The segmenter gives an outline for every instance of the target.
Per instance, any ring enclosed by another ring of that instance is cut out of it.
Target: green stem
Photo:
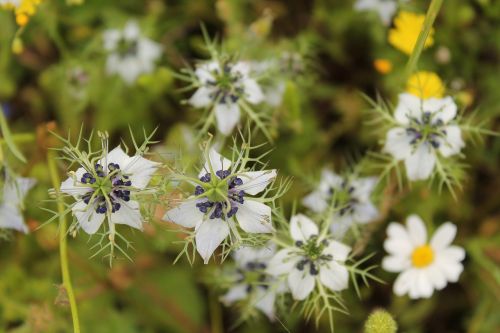
[[[416,44],[408,61],[406,68],[405,75],[406,81],[411,74],[413,73],[422,51],[423,51],[425,43],[429,35],[432,28],[433,24],[442,5],[443,0],[432,0],[425,17],[421,32],[418,37]]]
[[[73,329],[74,333],[80,333],[80,327],[77,306],[70,275],[68,260],[68,254],[66,237],[67,235],[67,221],[66,221],[64,204],[60,195],[59,188],[61,183],[57,169],[56,160],[53,152],[49,151],[47,154],[47,160],[49,171],[54,189],[57,197],[57,208],[59,215],[59,235],[60,259],[63,285],[66,291],[70,305],[73,324]]]

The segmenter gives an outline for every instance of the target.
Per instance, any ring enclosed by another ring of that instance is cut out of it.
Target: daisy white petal
[[[449,222],[447,222],[440,226],[435,232],[431,239],[430,244],[434,250],[439,251],[444,249],[450,245],[454,239],[457,231],[457,229],[455,225]]]
[[[409,258],[404,256],[393,255],[395,256],[387,256],[383,259],[382,264],[383,269],[390,272],[400,272],[412,266]]]
[[[414,246],[419,246],[424,244],[427,240],[427,233],[425,225],[421,218],[417,215],[411,215],[407,218],[406,223],[407,227],[409,236]]]

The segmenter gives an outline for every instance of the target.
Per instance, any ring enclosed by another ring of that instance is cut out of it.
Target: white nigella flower
[[[411,94],[404,93],[399,95],[399,101],[394,114],[394,119],[400,125],[388,131],[385,144],[384,151],[389,152],[396,160],[404,160],[407,174],[410,180],[423,180],[429,178],[435,166],[438,151],[445,158],[459,153],[465,145],[462,139],[460,127],[452,122],[457,112],[457,107],[452,98],[448,97],[442,99],[432,98],[423,100]]]
[[[106,64],[106,69],[109,74],[118,74],[126,83],[131,84],[142,74],[149,73],[154,70],[155,61],[160,57],[162,50],[161,45],[141,35],[139,27],[135,21],[129,21],[122,30],[111,29],[104,32],[104,47],[109,53]]]
[[[441,290],[450,282],[457,282],[463,269],[461,262],[465,256],[465,252],[463,248],[451,245],[456,233],[456,226],[449,222],[445,223],[438,228],[429,242],[427,240],[427,232],[423,221],[417,215],[412,215],[407,218],[406,228],[398,223],[391,223],[387,230],[388,237],[383,246],[390,255],[383,259],[382,266],[385,270],[392,272],[401,272],[394,284],[393,289],[395,294],[401,296],[407,294],[413,299],[420,298],[428,298],[432,295],[434,290]]]
[[[370,177],[353,179],[341,177],[330,170],[324,169],[322,172],[321,180],[317,190],[306,196],[303,200],[304,205],[316,213],[324,213],[332,204],[334,209],[334,214],[332,217],[331,230],[333,235],[337,238],[341,238],[353,223],[364,224],[372,221],[378,218],[379,214],[378,210],[371,202],[370,197],[377,182],[377,177]]]
[[[232,165],[231,161],[218,154],[215,150],[209,149],[208,158],[203,169],[199,174],[193,195],[178,206],[165,213],[164,219],[175,223],[187,228],[195,228],[195,237],[197,250],[207,264],[214,251],[226,238],[230,233],[238,239],[237,224],[244,231],[250,233],[269,233],[274,231],[271,221],[271,208],[262,202],[261,198],[255,197],[264,190],[276,177],[276,170],[254,171],[236,170],[237,165]]]
[[[340,291],[346,289],[348,285],[349,274],[347,269],[344,264],[352,248],[337,241],[328,239],[324,236],[320,236],[317,225],[306,216],[300,214],[292,217],[290,224],[290,233],[292,238],[295,242],[293,246],[281,250],[270,260],[267,270],[268,273],[274,276],[278,276],[287,275],[288,284],[294,300],[303,300],[307,298],[313,290],[316,283],[322,284],[333,291]]]
[[[195,107],[200,108],[213,107],[217,124],[217,127],[222,134],[229,135],[240,120],[240,107],[241,103],[258,104],[264,100],[264,96],[256,80],[250,77],[250,67],[249,63],[243,62],[238,62],[234,63],[228,62],[221,63],[214,61],[198,65],[195,72],[199,87],[192,97],[189,99],[189,103]]]
[[[24,198],[29,190],[34,186],[36,182],[34,179],[28,178],[15,177],[5,169],[1,169],[2,175],[1,175],[3,186],[2,192],[0,198],[0,228],[13,229],[25,233],[29,231],[27,227],[24,223],[22,212],[23,202]]]
[[[142,218],[138,201],[135,196],[146,188],[153,174],[159,167],[159,163],[150,161],[138,155],[129,157],[119,146],[109,152],[105,152],[101,158],[93,165],[83,165],[75,172],[70,173],[69,178],[62,182],[60,191],[73,196],[76,202],[71,209],[78,222],[78,227],[82,228],[88,234],[96,233],[107,216],[110,229],[114,228],[114,224],[125,224],[137,229],[142,229]]]
[[[265,272],[271,258],[275,253],[275,245],[269,244],[264,247],[259,248],[243,247],[234,252],[234,257],[236,264],[236,271],[234,275],[235,284],[221,299],[226,305],[230,305],[238,301],[250,299],[252,305],[267,315],[270,320],[274,320],[274,306],[277,293],[285,291],[282,285],[276,286],[272,284],[277,282]]]

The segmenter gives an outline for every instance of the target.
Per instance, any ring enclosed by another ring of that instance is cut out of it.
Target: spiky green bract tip
[[[385,310],[381,309],[377,309],[372,312],[368,318],[365,323],[364,329],[364,333],[393,333],[397,332],[397,324],[390,313]]]

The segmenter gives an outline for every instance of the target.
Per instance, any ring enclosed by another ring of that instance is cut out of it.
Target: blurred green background
[[[283,103],[273,114],[271,129],[275,139],[269,163],[283,175],[294,177],[294,185],[283,200],[286,208],[310,190],[310,180],[317,178],[324,164],[340,169],[370,149],[377,150],[380,137],[364,124],[364,110],[368,107],[360,92],[373,97],[378,93],[393,102],[404,87],[401,81],[407,57],[387,43],[387,29],[375,13],[354,11],[352,1],[266,1],[262,0],[220,1],[111,1],[89,0],[78,6],[70,6],[65,1],[45,0],[21,36],[25,48],[18,56],[12,53],[11,44],[17,29],[12,12],[0,10],[0,99],[13,133],[30,133],[18,143],[30,163],[9,162],[19,174],[37,178],[39,184],[29,195],[25,217],[32,231],[50,217],[41,207],[48,207],[47,190],[51,187],[46,164],[47,148],[58,144],[47,129],[63,134],[79,130],[82,122],[87,133],[94,129],[109,131],[114,144],[129,142],[128,127],[134,132],[159,128],[155,137],[166,151],[184,150],[185,155],[196,154],[188,142],[192,127],[202,113],[180,102],[191,95],[178,91],[184,85],[173,76],[187,63],[206,58],[200,26],[203,22],[210,35],[222,37],[226,51],[238,53],[242,59],[264,60],[285,52],[299,52],[308,60],[305,70],[289,80]],[[402,332],[422,333],[431,332],[500,332],[500,230],[500,140],[487,136],[484,141],[475,146],[469,142],[464,152],[470,167],[456,202],[446,190],[440,194],[426,184],[418,184],[400,193],[390,189],[381,195],[381,202],[387,205],[383,222],[375,226],[364,253],[377,252],[371,263],[379,264],[384,254],[382,246],[387,223],[415,213],[436,224],[451,220],[459,226],[456,243],[466,248],[465,270],[458,283],[450,285],[427,300],[414,301],[394,296],[391,289],[395,276],[377,268],[376,274],[388,282],[384,285],[375,283],[364,289],[360,300],[352,290],[344,293],[351,314],[336,316],[336,332],[360,332],[365,319],[374,308],[385,307],[394,315]],[[238,313],[218,302],[219,292],[203,282],[210,276],[214,264],[190,266],[184,259],[172,265],[180,247],[174,243],[181,236],[164,223],[154,220],[146,226],[144,233],[130,233],[137,251],[131,253],[134,263],[119,259],[110,270],[105,260],[92,259],[88,238],[84,235],[69,240],[69,256],[83,332],[285,332],[312,332],[315,325],[300,320],[299,312],[286,310],[281,323],[269,323],[263,315],[237,326]],[[437,72],[465,113],[478,109],[478,117],[489,120],[490,129],[500,130],[500,0],[447,0],[435,22],[435,44],[423,53],[418,68]],[[0,332],[71,332],[71,323],[67,300],[57,287],[61,282],[58,252],[57,225],[53,223],[27,235],[11,234],[9,240],[0,240]],[[140,78],[135,86],[127,86],[118,77],[106,75],[104,69],[106,55],[102,46],[102,33],[105,29],[122,27],[131,18],[136,19],[147,36],[163,45],[164,52],[156,70]],[[385,76],[374,69],[373,61],[379,58],[389,59],[395,68]],[[401,7],[424,14],[429,1],[410,1]],[[323,322],[317,331],[326,333],[328,325]],[[74,77],[75,70],[85,73],[84,77]],[[448,50],[450,57],[444,61],[441,55]]]

